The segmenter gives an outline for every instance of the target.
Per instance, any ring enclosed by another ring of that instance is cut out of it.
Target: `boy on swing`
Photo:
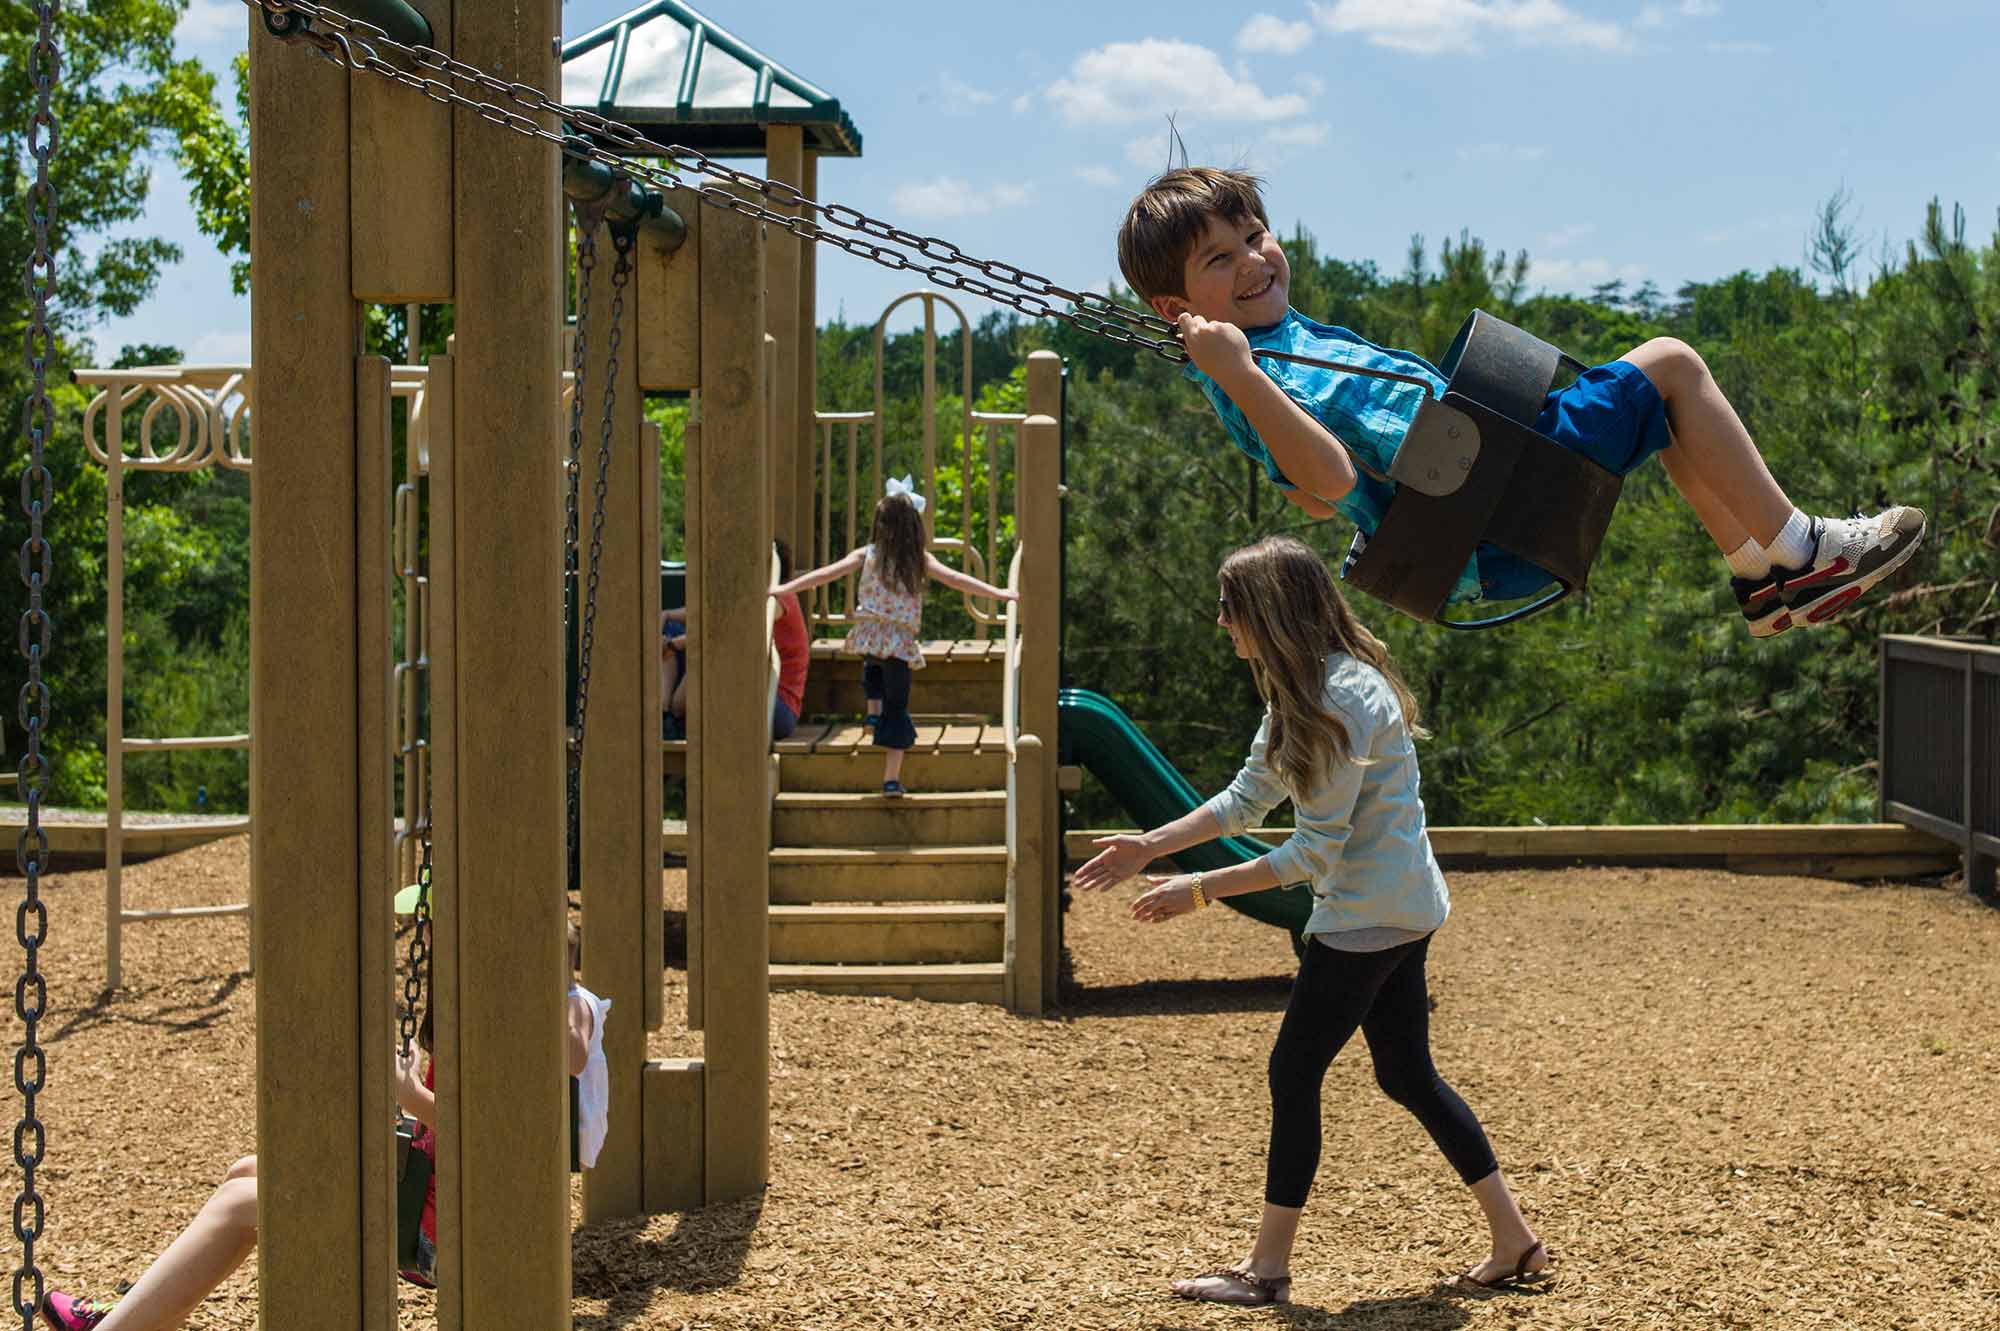
[[[1389,484],[1357,471],[1350,449],[1382,475],[1426,395],[1419,385],[1252,357],[1253,347],[1413,375],[1443,393],[1445,378],[1419,355],[1378,346],[1345,329],[1319,324],[1290,309],[1288,259],[1269,227],[1257,176],[1200,166],[1172,170],[1154,180],[1131,205],[1118,236],[1119,263],[1128,283],[1161,317],[1175,322],[1190,358],[1185,374],[1203,390],[1237,447],[1262,465],[1288,501],[1316,519],[1342,513],[1358,526],[1357,547],[1378,526],[1393,491]],[[1900,504],[1868,518],[1811,517],[1792,505],[1697,352],[1678,339],[1657,337],[1548,396],[1536,429],[1618,475],[1629,473],[1654,452],[1725,557],[1734,594],[1753,638],[1830,621],[1908,560],[1925,535],[1924,513]],[[1514,600],[1535,594],[1552,580],[1541,568],[1483,543],[1453,592],[1452,600]]]

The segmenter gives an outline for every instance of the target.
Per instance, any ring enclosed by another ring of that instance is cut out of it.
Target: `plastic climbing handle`
[[[1100,694],[1083,689],[1063,689],[1058,700],[1062,760],[1086,767],[1142,828],[1156,827],[1183,816],[1205,801],[1117,704]],[[1221,903],[1251,918],[1300,936],[1310,917],[1315,900],[1304,884],[1223,898]],[[1219,870],[1260,857],[1271,848],[1264,843],[1247,837],[1225,837],[1176,854],[1172,859],[1183,872]]]

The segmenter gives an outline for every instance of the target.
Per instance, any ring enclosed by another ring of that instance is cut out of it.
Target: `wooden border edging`
[[[1952,871],[1959,854],[1950,842],[1899,824],[1703,824],[1669,825],[1486,827],[1434,827],[1428,830],[1438,863],[1449,870],[1570,864],[1669,867],[1722,867],[1739,872],[1847,878],[1916,876]],[[1092,829],[1067,832],[1063,849],[1070,862],[1079,863],[1091,853],[1092,839],[1127,829]],[[1249,835],[1276,845],[1290,834],[1287,828],[1258,828]]]

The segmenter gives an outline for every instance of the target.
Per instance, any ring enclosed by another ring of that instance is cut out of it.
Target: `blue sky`
[[[2000,140],[1992,133],[1991,58],[2000,48],[2000,7],[1989,0],[1934,0],[1889,6],[1852,0],[1266,0],[1229,7],[1175,0],[1015,0],[1006,6],[793,0],[695,0],[708,17],[840,98],[864,137],[864,157],[822,162],[821,195],[1073,285],[1103,289],[1116,272],[1112,237],[1129,197],[1166,161],[1164,125],[1172,112],[1194,161],[1246,165],[1263,173],[1275,225],[1306,224],[1328,254],[1399,268],[1413,232],[1437,241],[1468,227],[1492,246],[1531,253],[1533,286],[1581,292],[1610,277],[1674,287],[1744,269],[1799,264],[1817,205],[1844,188],[1869,255],[1912,236],[1932,195],[1966,206],[1976,238],[1990,236],[2000,195]],[[197,362],[247,357],[248,301],[229,296],[227,265],[195,230],[182,181],[163,157],[142,231],[180,241],[187,253],[143,309],[94,333],[104,355],[137,341],[176,345]],[[870,323],[910,280],[831,252],[818,265],[820,317]],[[249,31],[240,0],[193,0],[177,34],[182,50],[222,69]],[[633,7],[618,0],[569,0],[564,29],[575,36]]]

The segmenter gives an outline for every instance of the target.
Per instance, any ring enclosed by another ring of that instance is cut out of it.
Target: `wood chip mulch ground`
[[[1476,1298],[1453,1292],[1447,1276],[1482,1256],[1477,1210],[1416,1125],[1378,1093],[1360,1047],[1338,1060],[1325,1086],[1325,1154],[1296,1255],[1292,1308],[1248,1313],[1175,1301],[1164,1282],[1240,1256],[1261,1202],[1266,1059],[1294,964],[1284,937],[1220,909],[1158,927],[1132,924],[1119,897],[1086,897],[1067,917],[1072,979],[1058,1013],[1031,1021],[988,1007],[786,994],[773,996],[773,1183],[761,1200],[579,1231],[574,1252],[576,1327],[591,1331],[681,1328],[1357,1328],[2000,1328],[2000,915],[1957,890],[1610,868],[1454,875],[1455,911],[1431,953],[1436,1062],[1482,1118],[1527,1211],[1558,1254],[1560,1276],[1545,1292]],[[251,1149],[255,995],[241,918],[144,926],[126,934],[127,988],[102,996],[102,877],[84,872],[51,880],[49,1145],[47,1265],[55,1284],[99,1293],[136,1274],[192,1214],[228,1163]],[[242,899],[248,846],[240,837],[126,870],[128,905],[159,906]],[[196,1329],[255,1326],[255,1259],[194,1314]],[[405,1325],[430,1323],[429,1298],[408,1290]],[[657,1056],[699,1048],[683,1034],[655,1039]],[[669,971],[670,1011],[680,1011],[685,975]]]

